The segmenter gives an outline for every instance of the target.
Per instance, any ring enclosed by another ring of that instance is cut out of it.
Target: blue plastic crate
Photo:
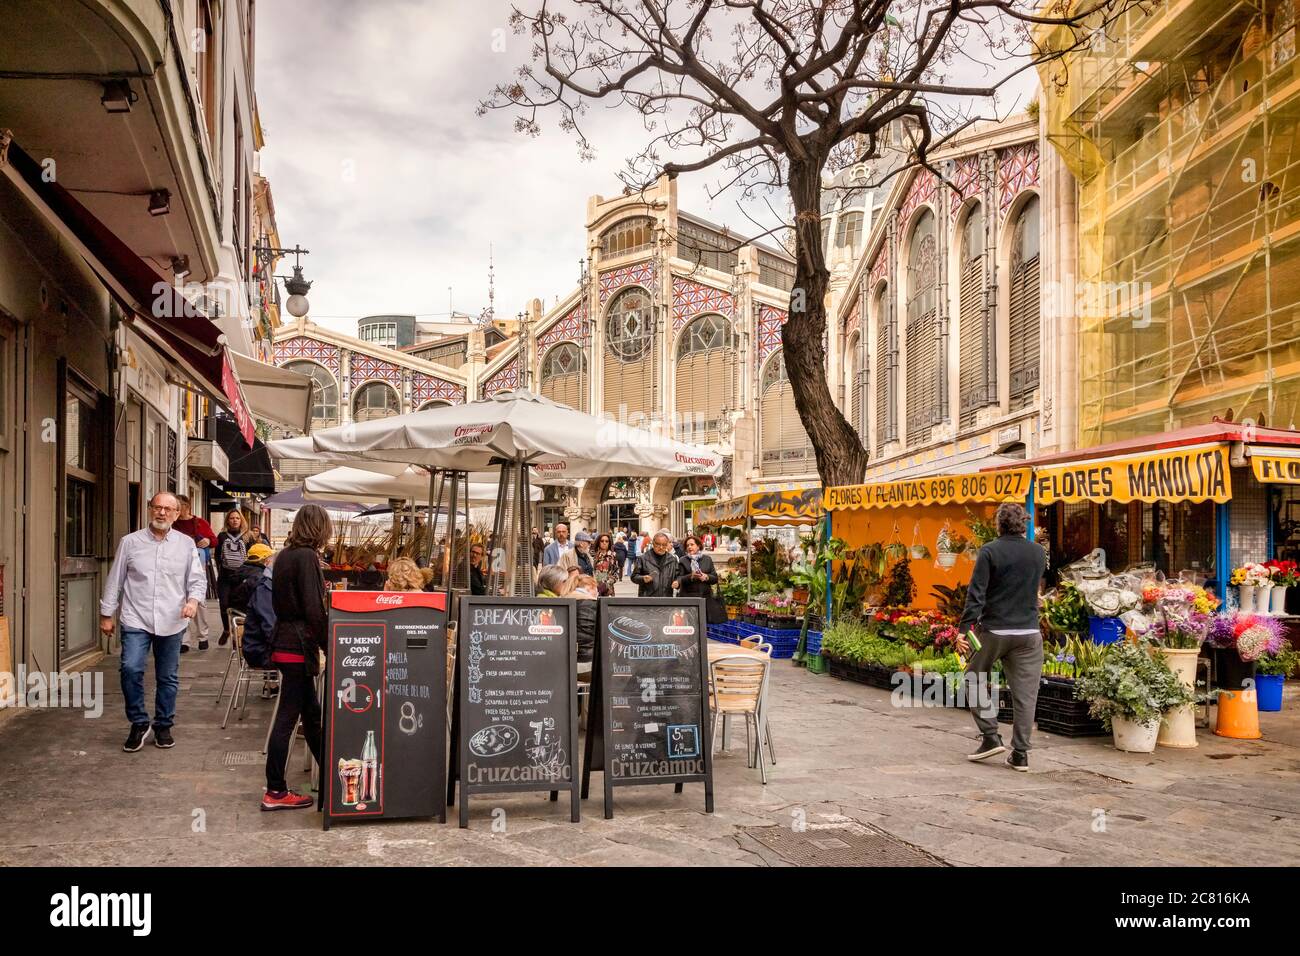
[[[1123,638],[1126,630],[1125,623],[1118,618],[1089,617],[1089,624],[1090,637],[1093,642],[1101,645],[1114,643]]]

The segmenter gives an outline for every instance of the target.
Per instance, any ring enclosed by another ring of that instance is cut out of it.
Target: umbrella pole
[[[436,516],[435,503],[441,498],[441,490],[439,486],[442,475],[440,471],[435,469],[430,471],[427,518],[428,524],[428,539],[425,549],[425,566],[429,567],[432,562],[433,552],[436,535]]]
[[[490,555],[489,580],[491,584],[490,590],[494,592],[500,587],[502,569],[500,560],[501,532],[503,517],[506,508],[510,461],[501,461],[500,474],[491,536],[487,550]]]
[[[443,589],[451,588],[452,583],[451,577],[452,561],[456,540],[455,523],[459,482],[459,474],[453,472],[451,478],[451,486],[448,510],[448,544],[443,556],[442,585]]]
[[[753,551],[752,528],[752,516],[746,515],[746,537],[747,559],[746,563],[747,577],[747,606],[752,600],[752,557]]]
[[[519,536],[516,541],[516,550],[525,569],[526,591],[528,596],[535,596],[535,584],[532,572],[532,551],[531,538],[528,531],[531,520],[531,493],[529,467],[521,462],[520,467],[520,483]]]

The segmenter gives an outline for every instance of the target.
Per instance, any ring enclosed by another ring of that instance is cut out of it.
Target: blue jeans
[[[185,631],[169,636],[154,635],[141,630],[122,629],[121,681],[125,702],[126,716],[133,726],[148,725],[150,721],[144,699],[144,676],[151,644],[154,652],[156,686],[154,728],[171,728],[174,722],[176,701],[179,684],[179,669],[180,647]]]

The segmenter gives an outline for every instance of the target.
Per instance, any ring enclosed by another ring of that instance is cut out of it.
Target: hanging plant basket
[[[940,568],[949,569],[954,567],[958,556],[957,553],[940,551],[937,555],[936,562]]]

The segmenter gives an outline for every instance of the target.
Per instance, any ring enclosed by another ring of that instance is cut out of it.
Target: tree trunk
[[[857,433],[836,406],[826,376],[825,334],[827,329],[826,300],[829,277],[821,244],[820,201],[822,163],[791,163],[789,186],[795,212],[796,246],[796,276],[789,317],[782,331],[783,354],[798,413],[815,451],[819,475],[824,486],[857,484],[863,480],[869,456]]]

